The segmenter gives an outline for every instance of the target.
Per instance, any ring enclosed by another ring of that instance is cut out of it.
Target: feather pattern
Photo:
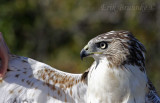
[[[10,56],[8,71],[4,80],[2,81],[1,79],[0,88],[1,93],[0,96],[0,103],[21,103],[25,102],[30,103],[54,103],[52,102],[61,103],[65,102],[74,103],[85,102],[86,100],[85,96],[86,92],[87,85],[83,82],[81,80],[81,75],[83,74],[75,74],[67,73],[60,71],[45,64],[34,60],[29,58],[19,56],[11,55]]]
[[[153,85],[149,79],[147,84],[148,88],[148,92],[146,96],[146,103],[160,103],[160,99],[156,91],[154,86]]]

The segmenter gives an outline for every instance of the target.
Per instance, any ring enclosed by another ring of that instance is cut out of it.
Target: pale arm
[[[0,33],[0,57],[1,61],[0,72],[0,78],[3,78],[4,77],[8,67],[8,63],[9,55],[8,57],[9,50],[3,38],[2,33]]]

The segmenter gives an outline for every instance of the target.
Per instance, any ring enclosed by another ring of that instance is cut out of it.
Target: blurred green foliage
[[[132,32],[145,46],[147,50],[146,60],[147,73],[160,94],[160,62],[160,21],[160,0],[133,0],[135,1],[130,0],[126,1],[127,0],[67,0],[65,1],[55,0],[2,0],[0,2],[0,29],[12,53],[19,55],[30,57],[35,59],[46,63],[52,66],[61,70],[69,72],[76,73],[84,72],[92,63],[93,59],[86,59],[82,62],[80,59],[79,54],[80,51],[89,40],[99,34],[113,30],[128,30]]]

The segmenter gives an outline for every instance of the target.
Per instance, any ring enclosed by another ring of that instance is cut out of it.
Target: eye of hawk
[[[106,49],[108,46],[106,42],[103,41],[98,43],[98,47],[102,49]]]

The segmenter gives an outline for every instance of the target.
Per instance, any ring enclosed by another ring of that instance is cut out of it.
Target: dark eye
[[[107,43],[105,42],[100,42],[99,44],[98,42],[98,47],[102,49],[106,49],[107,47]]]

